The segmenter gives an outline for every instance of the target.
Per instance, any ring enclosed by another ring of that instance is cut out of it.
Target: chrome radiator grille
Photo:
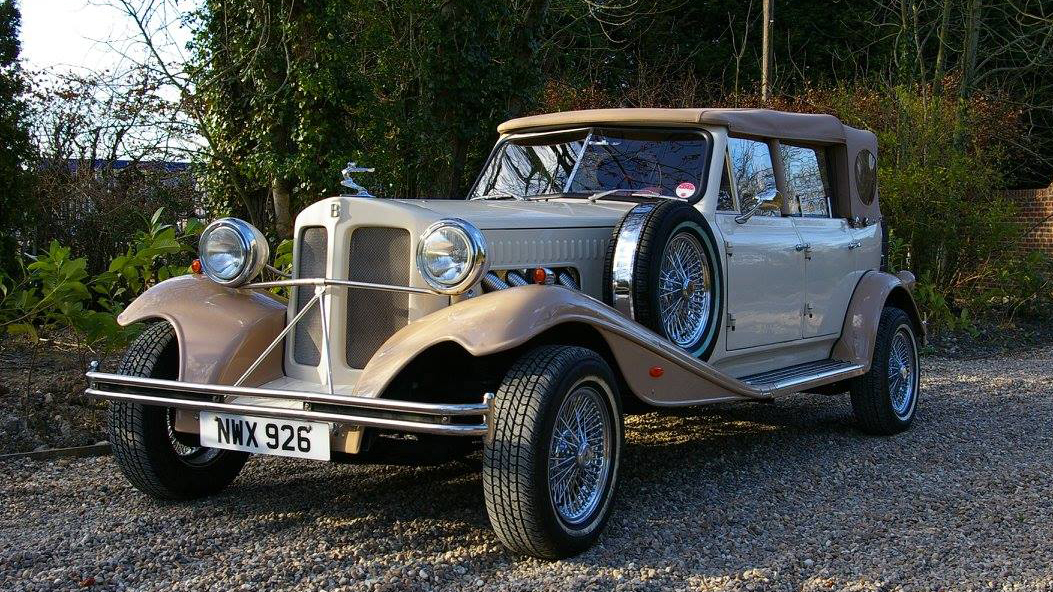
[[[408,323],[409,294],[365,289],[347,289],[347,300],[346,353],[346,363],[351,368],[363,368],[378,349],[390,336]],[[411,256],[410,251],[410,234],[404,229],[380,227],[361,227],[351,233],[348,280],[403,286],[409,285]]]
[[[302,229],[299,239],[299,259],[296,276],[300,278],[325,277],[328,240],[327,230],[323,227],[307,227]],[[318,308],[314,306],[300,321],[294,329],[293,356],[296,363],[306,365],[318,365],[321,361],[321,342],[322,330],[321,319]],[[294,300],[297,314],[310,301],[314,293],[312,287],[299,287],[295,289]]]

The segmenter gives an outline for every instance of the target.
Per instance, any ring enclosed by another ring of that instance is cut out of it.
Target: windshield
[[[618,193],[689,200],[694,200],[703,186],[703,176],[708,156],[709,142],[707,134],[695,131],[649,130],[589,128],[549,133],[513,136],[501,143],[490,158],[471,193],[470,198],[493,198],[508,197],[522,199],[546,195]]]

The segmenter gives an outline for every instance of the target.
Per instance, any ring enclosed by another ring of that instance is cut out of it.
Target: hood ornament
[[[350,175],[360,173],[370,173],[375,172],[375,168],[360,167],[354,162],[348,162],[347,166],[341,171],[343,178],[341,185],[355,191],[355,193],[346,195],[358,197],[374,197],[368,190],[354,181]]]

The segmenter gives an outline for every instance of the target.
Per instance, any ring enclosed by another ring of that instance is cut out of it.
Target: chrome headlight
[[[432,288],[443,294],[457,294],[465,291],[477,282],[485,271],[487,265],[485,240],[481,232],[471,224],[461,219],[443,219],[428,227],[418,240],[416,262],[419,273]]]
[[[208,225],[202,233],[199,240],[199,256],[204,274],[216,283],[230,287],[238,287],[257,277],[269,260],[269,246],[263,234],[251,224],[236,218],[222,218]]]

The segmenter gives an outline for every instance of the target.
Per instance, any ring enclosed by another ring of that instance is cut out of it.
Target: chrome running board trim
[[[774,396],[797,392],[818,386],[861,375],[866,370],[864,365],[828,359],[819,361],[796,365],[784,368],[742,377],[741,381],[751,387]]]

